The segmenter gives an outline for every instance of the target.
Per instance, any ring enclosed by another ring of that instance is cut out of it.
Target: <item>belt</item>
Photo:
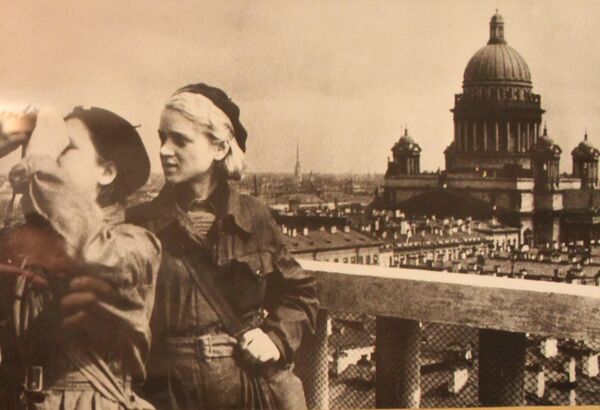
[[[189,356],[194,356],[200,359],[205,359],[229,357],[233,356],[237,341],[229,335],[225,333],[209,334],[193,337],[171,337],[167,339],[166,348],[167,355],[170,357]]]
[[[39,393],[45,390],[76,390],[81,391],[96,390],[90,382],[81,372],[77,371],[68,372],[59,376],[51,377],[54,379],[48,386],[43,366],[30,366],[26,368],[25,379],[23,385],[23,390],[27,393]],[[131,388],[130,376],[125,379],[118,379],[119,384],[125,391],[129,391]]]
[[[185,331],[178,331],[172,336],[179,337],[196,337],[207,334],[213,334],[224,333],[225,330],[221,322],[215,322],[200,326],[195,326],[192,328]]]
[[[80,372],[73,372],[62,376],[49,386],[46,388],[53,390],[96,390],[92,383]],[[119,386],[126,392],[131,390],[131,378],[127,377],[123,380],[120,376],[117,380]]]

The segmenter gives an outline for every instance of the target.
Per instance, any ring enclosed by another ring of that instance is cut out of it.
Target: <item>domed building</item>
[[[388,161],[388,167],[386,172],[386,176],[413,175],[418,175],[420,172],[420,156],[421,148],[412,138],[408,133],[407,127],[405,131],[397,143],[393,146],[392,151],[393,157],[392,161]]]
[[[598,160],[600,155],[600,151],[597,149],[589,142],[587,132],[584,134],[584,140],[578,144],[578,146],[571,152],[573,165],[572,172],[573,176],[582,179],[582,188],[596,188],[598,185]]]
[[[530,169],[529,149],[536,143],[543,112],[540,96],[533,93],[531,75],[527,62],[516,50],[508,45],[504,36],[504,21],[501,15],[496,12],[490,20],[490,35],[487,45],[478,50],[469,61],[465,69],[463,79],[463,93],[455,95],[455,105],[452,111],[454,115],[454,140],[446,150],[446,168],[449,172],[477,170],[486,171],[488,175],[501,175],[508,164],[524,169]]]
[[[552,190],[560,187],[560,174],[559,169],[560,157],[562,150],[548,134],[545,126],[543,133],[531,149],[532,173],[535,188],[539,191]]]
[[[519,228],[522,242],[530,245],[593,239],[600,240],[600,192],[598,188],[598,163],[600,151],[592,146],[587,136],[572,152],[573,171],[571,176],[560,172],[561,147],[551,138],[546,127],[541,130],[542,110],[540,96],[533,93],[532,76],[526,61],[516,50],[508,45],[504,36],[504,19],[496,11],[489,23],[490,32],[487,44],[476,52],[468,62],[463,74],[462,93],[456,95],[453,109],[454,131],[453,140],[445,151],[446,171],[428,172],[419,169],[421,148],[406,132],[392,148],[393,158],[388,164],[382,196],[377,198],[376,208],[401,209],[407,215],[434,215],[441,217],[458,216],[455,204],[461,204],[460,211],[465,212],[465,204],[469,204],[468,213],[474,217],[493,217],[510,226]]]

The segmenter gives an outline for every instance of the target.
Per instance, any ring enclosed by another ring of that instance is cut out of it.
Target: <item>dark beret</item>
[[[235,104],[223,90],[203,83],[197,83],[185,86],[176,91],[175,95],[180,93],[187,92],[198,94],[200,94],[207,98],[222,111],[223,111],[230,120],[233,127],[234,136],[241,149],[245,152],[246,148],[247,132],[239,119],[240,113],[239,107]]]
[[[93,143],[100,156],[105,160],[114,162],[117,170],[117,175],[114,182],[114,197],[118,200],[123,199],[146,183],[150,174],[150,161],[140,136],[135,127],[123,118],[112,112],[99,107],[84,108],[79,106],[74,108],[72,112],[65,117],[65,121],[69,119],[76,118],[82,121],[91,133]]]

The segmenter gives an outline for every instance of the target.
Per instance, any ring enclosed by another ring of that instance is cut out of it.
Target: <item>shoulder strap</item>
[[[213,263],[206,261],[206,258],[202,258],[195,254],[189,253],[181,257],[182,261],[198,288],[219,317],[226,331],[232,336],[238,338],[244,330],[243,324],[235,313],[229,301],[222,295],[217,286],[215,279],[219,274],[218,268]]]

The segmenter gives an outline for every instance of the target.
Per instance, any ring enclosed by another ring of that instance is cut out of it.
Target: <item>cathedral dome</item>
[[[497,13],[490,19],[490,38],[487,45],[476,52],[467,64],[464,74],[464,85],[507,84],[518,84],[527,86],[531,86],[531,76],[528,65],[523,57],[513,48],[508,46],[504,38],[504,22],[502,16]]]

